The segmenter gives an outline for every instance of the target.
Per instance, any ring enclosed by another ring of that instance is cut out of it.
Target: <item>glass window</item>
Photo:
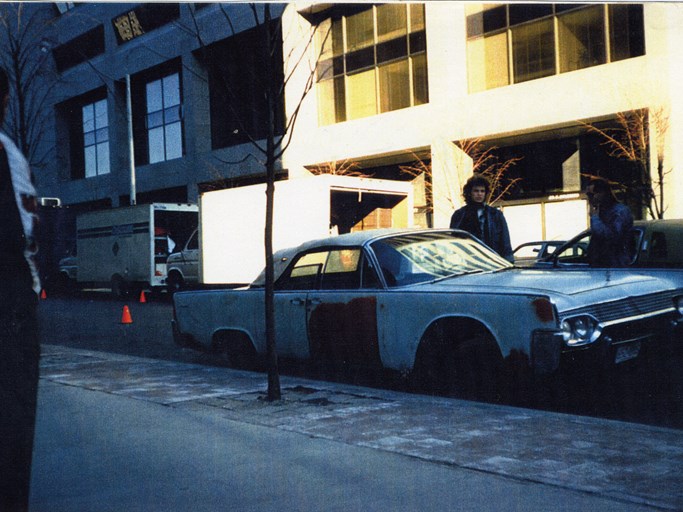
[[[412,57],[411,58],[413,68],[412,72],[413,78],[413,97],[415,106],[428,103],[428,88],[427,65],[426,54],[422,54]]]
[[[645,48],[643,24],[643,6],[636,4],[617,5],[613,4],[608,6],[609,14],[611,61],[617,61],[633,57],[641,56],[645,54]]]
[[[590,8],[569,12],[558,17],[560,60],[560,72],[566,72],[606,63],[604,23],[604,8],[601,4]]]
[[[378,42],[382,42],[404,36],[407,32],[407,15],[405,6],[399,3],[382,4],[377,7],[377,36]]]
[[[427,70],[424,4],[413,4],[391,3],[374,6],[352,15],[325,20],[317,27],[317,45],[321,58],[317,66],[318,121],[323,125],[355,119],[421,104],[428,103],[428,75]]]
[[[90,177],[110,173],[108,130],[108,124],[107,101],[104,99],[94,103],[90,103],[82,107],[83,146],[84,150],[85,177]]]
[[[551,75],[555,73],[554,34],[552,18],[515,27],[511,30],[513,53],[514,82],[518,83]]]
[[[181,114],[180,83],[180,77],[177,72],[146,84],[147,131],[149,163],[153,163],[182,157],[182,137]]]
[[[348,119],[356,119],[377,114],[375,87],[375,70],[374,68],[367,71],[347,76],[346,87],[346,111]]]
[[[468,83],[470,92],[476,92],[513,83],[517,83],[633,57],[645,55],[644,40],[643,9],[641,4],[577,4],[515,4],[466,8],[467,18]],[[607,55],[607,37],[611,38]],[[553,29],[556,23],[559,30]]]
[[[373,9],[367,10],[346,18],[346,29],[347,51],[352,52],[372,45],[374,41],[373,14]]]
[[[378,68],[379,84],[380,89],[383,93],[380,99],[380,112],[386,112],[403,108],[410,106],[410,86],[409,61],[406,59],[391,64],[383,65]]]

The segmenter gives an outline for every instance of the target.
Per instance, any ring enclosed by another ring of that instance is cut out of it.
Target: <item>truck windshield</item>
[[[475,272],[495,271],[513,267],[512,265],[489,248],[471,238],[442,232],[437,233],[405,234],[383,239],[372,243],[371,247],[378,260],[388,286],[392,287],[430,281],[442,278],[467,274]]]

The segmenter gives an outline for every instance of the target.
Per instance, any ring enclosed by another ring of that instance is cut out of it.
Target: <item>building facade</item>
[[[659,168],[664,174],[663,203],[666,218],[683,217],[683,208],[674,199],[682,185],[680,136],[683,129],[683,96],[678,92],[683,36],[683,13],[678,3],[612,4],[486,4],[448,2],[356,4],[293,3],[270,6],[282,22],[281,68],[276,78],[286,85],[282,119],[276,124],[279,134],[296,118],[288,133],[292,140],[277,166],[280,177],[294,179],[321,172],[346,173],[415,182],[416,224],[446,227],[453,210],[461,205],[460,188],[473,171],[481,171],[481,153],[506,170],[498,181],[507,192],[494,203],[505,210],[514,245],[528,240],[567,238],[587,225],[587,205],[581,191],[587,177],[601,174],[622,185],[636,216],[645,216],[642,167],[656,178]],[[114,207],[136,201],[196,202],[201,191],[264,181],[263,157],[251,144],[265,136],[260,39],[250,5],[238,3],[206,4],[29,3],[46,14],[36,48],[50,56],[50,99],[40,145],[47,158],[36,170],[38,192],[77,210]],[[642,149],[636,162],[614,157],[604,135],[616,134],[635,113],[641,114]]]
[[[304,169],[312,171],[328,162],[351,162],[366,173],[398,178],[408,169],[424,169],[432,197],[425,210],[432,212],[428,224],[447,227],[452,210],[461,204],[460,190],[468,175],[482,163],[472,156],[473,144],[501,163],[510,163],[502,183],[512,185],[496,204],[505,210],[514,244],[530,240],[567,238],[587,226],[588,216],[582,185],[592,175],[601,175],[623,185],[627,199],[637,217],[649,215],[643,204],[640,164],[656,179],[659,162],[664,173],[664,215],[670,218],[683,216],[683,209],[674,199],[682,186],[680,137],[683,121],[679,88],[683,16],[680,3],[622,4],[478,4],[471,2],[429,2],[422,4],[348,5],[320,4],[290,4],[285,11],[285,26],[299,26],[303,34],[315,26],[319,42],[311,54],[317,65],[315,94],[307,95],[298,120],[296,140],[284,158],[291,175]],[[642,163],[616,157],[605,135],[615,137],[639,113]],[[297,41],[284,38],[285,56]],[[287,110],[297,104],[298,93],[294,90]]]

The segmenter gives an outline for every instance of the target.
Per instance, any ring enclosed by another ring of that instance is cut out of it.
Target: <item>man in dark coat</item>
[[[625,267],[630,264],[634,256],[631,246],[632,240],[633,216],[627,206],[618,202],[614,195],[609,182],[601,178],[594,178],[589,182],[586,193],[590,206],[590,217],[591,237],[588,248],[588,256],[591,266],[598,267]]]
[[[14,143],[5,134],[0,133],[0,377],[0,510],[4,512],[28,511],[29,485],[34,432],[39,371],[39,345],[36,310],[40,285],[34,259],[37,249],[33,230],[37,220],[35,190],[31,181],[29,165]],[[9,83],[7,73],[0,67],[0,126],[3,122],[9,99]]]
[[[482,241],[501,256],[511,262],[514,260],[507,223],[501,211],[486,204],[490,191],[490,185],[487,179],[482,176],[476,175],[468,180],[463,189],[463,195],[466,205],[453,213],[450,224],[450,228],[464,230],[470,233]]]

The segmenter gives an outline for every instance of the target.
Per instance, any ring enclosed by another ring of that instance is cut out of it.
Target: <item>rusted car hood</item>
[[[638,272],[631,270],[588,270],[564,272],[529,269],[512,269],[494,273],[474,274],[446,279],[425,286],[436,292],[456,291],[486,293],[540,294],[551,298],[560,311],[584,305],[618,300],[626,297],[650,294],[681,287],[683,281],[670,278],[669,274]]]

